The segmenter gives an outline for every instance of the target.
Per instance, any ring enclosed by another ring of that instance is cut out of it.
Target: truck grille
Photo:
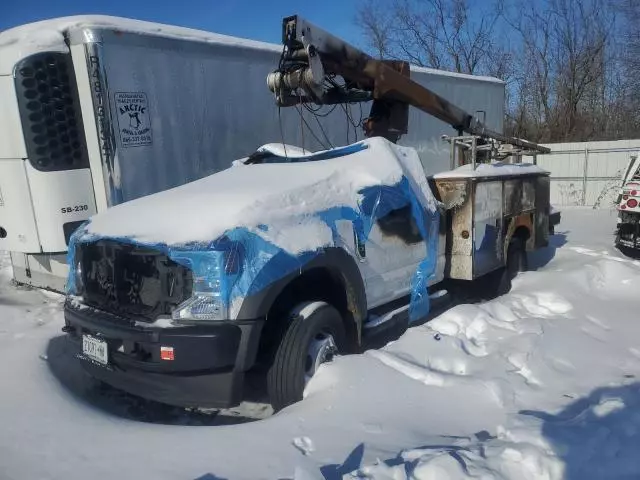
[[[161,252],[111,241],[101,241],[93,243],[77,245],[76,256],[81,263],[84,287],[83,297],[86,304],[105,311],[134,320],[153,321],[162,315],[170,315],[173,308],[190,297],[192,289],[192,275],[189,269],[174,262]]]

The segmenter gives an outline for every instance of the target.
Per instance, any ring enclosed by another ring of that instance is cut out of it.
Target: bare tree
[[[486,73],[490,70],[495,44],[495,26],[501,14],[501,0],[483,11],[476,9],[473,13],[467,0],[366,0],[359,8],[356,20],[369,44],[379,55],[394,58],[403,58],[417,65],[468,73]],[[506,70],[504,60],[505,56],[498,55],[502,66],[502,70]]]
[[[623,26],[624,30],[623,37],[624,44],[623,55],[626,69],[626,74],[630,77],[633,87],[640,90],[640,75],[637,73],[640,72],[640,0],[619,0],[618,6],[623,16]]]
[[[360,27],[367,42],[373,49],[379,58],[390,56],[393,48],[392,43],[393,33],[393,18],[378,0],[368,0],[363,2],[356,16],[356,22]]]
[[[640,0],[490,0],[474,3],[469,0],[362,0],[356,21],[369,45],[378,56],[406,60],[418,65],[471,74],[487,74],[506,80],[506,107],[505,130],[515,135],[543,142],[575,141],[640,137]]]
[[[622,31],[620,45],[622,70],[619,81],[621,88],[624,92],[622,103],[627,111],[635,112],[635,115],[628,116],[626,126],[633,128],[636,132],[640,131],[640,0],[618,0],[617,4],[621,17],[621,27]]]
[[[521,39],[522,47],[518,111],[527,110],[518,117],[526,120],[526,128],[529,137],[541,141],[568,141],[589,139],[601,131],[607,97],[608,67],[612,60],[610,44],[614,18],[606,0],[546,0],[537,2],[521,1],[516,2],[507,18],[510,24]],[[517,128],[521,130],[525,127],[521,125]]]

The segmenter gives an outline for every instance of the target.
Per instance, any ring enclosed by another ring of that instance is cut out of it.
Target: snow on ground
[[[623,256],[612,247],[615,212],[575,209],[565,210],[551,247],[532,255],[531,264],[538,269],[519,276],[510,294],[483,304],[455,306],[425,325],[410,328],[401,338],[383,348],[343,358],[323,367],[309,386],[305,400],[272,417],[247,424],[237,411],[217,416],[203,412],[188,413],[151,405],[94,384],[65,353],[59,297],[14,287],[9,282],[8,257],[0,257],[0,380],[3,393],[0,412],[0,477],[4,479],[84,479],[143,478],[166,479],[273,478],[365,478],[394,479],[501,478],[534,479],[635,478],[640,476],[640,382],[639,262]],[[262,416],[259,406],[249,414]]]

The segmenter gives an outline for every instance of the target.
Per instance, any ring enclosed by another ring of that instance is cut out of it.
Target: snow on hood
[[[65,42],[65,34],[69,30],[94,27],[112,29],[121,32],[136,33],[215,44],[220,44],[280,52],[281,47],[277,45],[219,34],[187,28],[112,16],[92,15],[84,15],[55,18],[23,25],[4,31],[0,33],[0,74],[10,74],[16,62],[30,55],[40,52],[68,52],[68,48]]]
[[[452,178],[466,178],[489,177],[507,175],[548,174],[549,172],[536,165],[528,163],[518,163],[514,164],[501,162],[493,162],[489,164],[477,164],[475,171],[472,164],[467,164],[459,167],[451,171],[446,171],[437,174],[433,177],[437,179]]]
[[[93,217],[86,233],[104,237],[129,237],[141,243],[161,243],[167,245],[177,245],[193,242],[208,242],[218,238],[228,230],[238,227],[244,227],[262,236],[267,236],[263,225],[278,226],[293,225],[309,233],[330,238],[330,232],[320,232],[321,226],[313,221],[313,214],[338,206],[357,208],[361,196],[358,192],[365,187],[380,185],[395,185],[402,179],[404,169],[412,173],[421,165],[415,150],[395,145],[381,138],[374,138],[359,143],[360,149],[347,155],[321,160],[285,163],[270,163],[246,165],[240,164],[195,182],[119,205]],[[309,248],[307,235],[301,235],[297,245],[279,245],[290,251],[300,251]],[[417,182],[422,187],[427,185],[418,178]]]

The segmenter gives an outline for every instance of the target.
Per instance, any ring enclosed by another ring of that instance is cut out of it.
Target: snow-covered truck
[[[92,218],[72,235],[69,252],[69,275],[64,327],[85,369],[96,378],[140,396],[179,406],[229,407],[240,402],[246,372],[264,372],[271,403],[277,410],[301,399],[306,382],[334,355],[358,351],[369,333],[397,322],[405,326],[428,317],[432,295],[480,284],[485,294],[496,295],[507,291],[516,272],[526,267],[526,251],[547,245],[549,232],[549,173],[532,164],[508,163],[519,154],[545,152],[544,148],[516,138],[507,150],[504,138],[449,102],[409,79],[406,64],[378,62],[294,16],[285,20],[284,52],[268,82],[279,105],[294,105],[293,98],[314,103],[373,100],[370,114],[364,124],[368,139],[345,146],[311,153],[293,145],[267,144],[220,172],[188,184],[113,207]],[[416,149],[394,143],[406,128],[408,103],[453,125],[459,134],[449,139],[455,169],[427,177]],[[295,85],[301,79],[311,84]]]
[[[278,109],[264,83],[283,50],[281,46],[166,25],[105,16],[83,16],[48,20],[0,32],[0,250],[11,251],[15,279],[20,283],[62,291],[68,272],[65,255],[71,233],[89,217],[115,205],[192,181],[229,167],[229,160],[247,155],[265,143],[283,141],[316,150],[354,142],[363,135],[351,124],[359,121],[360,108],[318,112],[326,116],[321,130],[312,112],[302,109],[303,118],[315,131],[301,131],[301,115],[293,109]],[[470,111],[482,110],[491,128],[502,128],[504,84],[498,80],[413,67],[411,77]],[[412,130],[401,142],[416,148],[424,164],[432,173],[448,169],[447,150],[438,138],[443,123],[412,108],[410,115]]]
[[[618,214],[616,236],[615,240],[616,246],[622,250],[629,252],[640,250],[640,155],[632,155],[627,168],[623,176],[622,183],[619,194],[617,204]]]

